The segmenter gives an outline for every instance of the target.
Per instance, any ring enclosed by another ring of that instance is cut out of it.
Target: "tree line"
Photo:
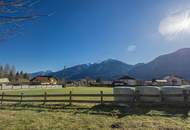
[[[22,71],[17,71],[15,66],[13,65],[6,64],[4,65],[0,65],[0,78],[8,78],[10,82],[14,83],[27,82],[28,82],[30,78],[29,74]]]

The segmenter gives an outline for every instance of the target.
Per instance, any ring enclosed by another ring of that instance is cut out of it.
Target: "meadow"
[[[44,105],[40,104],[27,104],[21,103],[23,104],[4,105],[4,104],[0,106],[1,109],[0,114],[0,130],[189,130],[190,126],[189,109],[187,108],[158,107],[133,107],[123,106],[103,105],[75,104],[71,105],[65,104],[59,104],[55,105],[47,104]],[[113,93],[112,88],[102,87],[67,87],[69,88],[55,89],[46,89],[14,90],[7,90],[3,92],[10,94],[20,94],[22,91],[26,94],[42,94],[45,92],[52,94],[58,93],[62,94],[71,91],[74,93],[99,93],[100,91],[104,91],[104,93]]]
[[[66,87],[64,88],[41,88],[25,89],[5,90],[1,90],[0,93],[4,93],[10,95],[20,95],[22,92],[24,96],[25,95],[44,95],[45,91],[48,94],[69,94],[71,90],[72,94],[100,94],[100,91],[103,91],[104,94],[112,94],[113,92],[113,88],[109,87]],[[100,97],[72,97],[73,100],[100,100]],[[69,96],[65,97],[47,97],[47,100],[69,100]],[[25,97],[22,99],[35,100],[43,100],[44,98],[43,96],[41,97]],[[104,97],[104,100],[113,100],[113,97]],[[13,99],[13,97],[7,97],[3,99]],[[14,99],[20,99],[20,97],[14,97]],[[54,101],[53,103],[55,103]]]
[[[71,93],[80,94],[96,94],[101,92],[99,91],[103,91],[105,93],[109,94],[113,93],[113,88],[109,87],[66,87],[64,88],[40,88],[34,89],[36,88],[32,89],[23,89],[7,90],[1,90],[0,93],[5,92],[7,94],[22,94],[20,93],[29,94],[44,94],[44,92],[47,92],[49,94],[66,94],[70,92],[71,91],[73,92]]]

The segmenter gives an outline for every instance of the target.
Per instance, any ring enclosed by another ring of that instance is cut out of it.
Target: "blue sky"
[[[168,53],[184,47],[190,47],[190,1],[184,0],[161,0],[157,1],[153,0],[53,0],[44,0],[35,7],[36,10],[42,13],[52,13],[54,14],[48,17],[43,17],[35,21],[30,22],[22,26],[23,28],[17,36],[6,41],[1,41],[0,54],[0,64],[14,64],[18,70],[23,70],[29,72],[33,72],[41,70],[57,70],[62,69],[65,65],[69,67],[77,64],[99,62],[109,58],[120,60],[130,64],[135,64],[141,62],[148,62],[160,55]]]

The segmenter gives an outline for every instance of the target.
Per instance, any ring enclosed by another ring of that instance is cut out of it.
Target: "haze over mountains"
[[[150,80],[154,78],[161,78],[166,75],[171,74],[179,75],[180,76],[186,79],[190,79],[190,48],[184,48],[170,54],[162,55],[156,58],[148,63],[144,64],[145,63],[140,63],[135,65],[131,65],[117,60],[111,59],[106,60],[100,63],[88,64],[77,65],[66,69],[55,72],[47,71],[43,71],[31,74],[33,75],[31,76],[44,75],[52,75],[57,77],[58,78],[64,78],[74,80],[85,78],[91,78],[95,79],[100,78],[106,80],[111,80],[116,79],[124,75],[128,75],[133,77],[137,79],[145,79]]]

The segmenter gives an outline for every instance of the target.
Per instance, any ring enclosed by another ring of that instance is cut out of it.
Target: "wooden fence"
[[[42,104],[51,103],[67,103],[71,105],[73,103],[89,103],[100,104],[111,103],[115,104],[120,103],[129,104],[142,103],[146,103],[150,104],[154,103],[158,104],[158,102],[149,102],[141,101],[141,97],[159,97],[160,99],[160,103],[163,104],[172,104],[170,103],[176,104],[178,105],[179,103],[174,101],[175,102],[169,102],[164,99],[167,97],[183,97],[184,100],[180,102],[181,103],[186,105],[190,105],[190,93],[188,93],[184,91],[183,94],[171,94],[163,95],[165,94],[153,95],[140,95],[139,92],[137,92],[131,95],[127,94],[104,94],[101,90],[99,94],[73,94],[71,90],[68,94],[49,94],[46,92],[43,94],[33,95],[23,94],[25,93],[17,94],[7,94],[3,92],[0,95],[0,104],[7,103],[24,103],[28,102],[35,103],[44,103]],[[126,99],[130,97],[131,98],[132,96],[132,100],[130,101],[119,101],[114,100],[114,97],[120,97],[125,98],[126,96]],[[106,97],[112,97],[112,99],[111,100]],[[78,99],[73,99],[77,97],[81,97]],[[87,99],[90,97],[92,99]],[[62,98],[60,99],[55,99],[57,98]],[[92,98],[94,97],[95,99]]]
[[[3,84],[5,85],[0,85],[0,90],[5,90],[20,89],[27,89],[42,88],[61,88],[64,86],[60,85],[9,85]]]

